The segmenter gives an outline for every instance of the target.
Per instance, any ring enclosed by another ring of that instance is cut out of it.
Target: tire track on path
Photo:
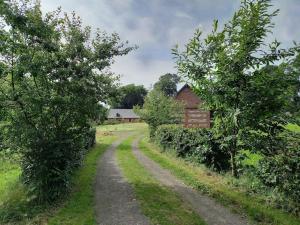
[[[248,225],[250,224],[246,219],[239,215],[232,212],[227,208],[223,206],[218,203],[213,199],[207,196],[203,195],[197,191],[186,185],[181,181],[179,180],[167,170],[162,168],[161,166],[149,158],[140,151],[138,147],[138,143],[139,139],[135,139],[132,145],[133,152],[136,157],[141,164],[162,184],[171,188],[175,191],[186,201],[190,203],[194,211],[198,213],[205,222],[209,225]]]
[[[95,184],[95,208],[96,218],[97,224],[102,225],[149,225],[150,223],[148,218],[142,214],[139,204],[136,199],[134,195],[132,187],[128,183],[124,178],[117,164],[115,154],[116,149],[118,146],[129,134],[125,135],[121,135],[121,137],[109,147],[100,159],[99,158]]]

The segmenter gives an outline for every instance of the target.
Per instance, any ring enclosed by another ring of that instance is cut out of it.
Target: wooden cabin
[[[210,112],[206,110],[202,110],[201,107],[202,101],[192,90],[189,85],[186,84],[178,91],[176,96],[175,99],[183,103],[185,108],[184,109],[184,116],[183,123],[185,127],[189,127],[191,128],[195,127],[200,128],[210,128],[211,125],[210,120]]]

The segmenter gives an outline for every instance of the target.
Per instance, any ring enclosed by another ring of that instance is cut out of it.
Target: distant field
[[[97,127],[97,130],[101,132],[106,132],[114,131],[112,132],[125,131],[133,131],[137,130],[146,129],[147,127],[148,126],[144,123],[120,123],[122,124],[108,125],[101,125]]]

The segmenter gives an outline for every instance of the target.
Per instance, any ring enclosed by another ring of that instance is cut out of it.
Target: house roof
[[[109,109],[108,115],[108,119],[112,119],[123,118],[127,119],[128,118],[134,119],[135,118],[141,118],[137,115],[136,115],[132,109]]]

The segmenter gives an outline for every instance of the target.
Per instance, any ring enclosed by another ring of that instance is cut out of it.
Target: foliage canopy
[[[111,74],[108,69],[112,62],[114,57],[127,54],[132,48],[125,47],[126,43],[121,43],[117,34],[108,35],[98,30],[92,39],[90,27],[84,27],[80,18],[74,12],[70,15],[62,14],[60,9],[54,12],[42,15],[39,3],[24,0],[19,2],[11,1],[0,2],[0,18],[1,22],[0,39],[1,46],[0,51],[0,92],[1,104],[5,107],[9,124],[9,140],[10,148],[19,150],[22,156],[22,177],[34,197],[41,201],[53,201],[62,195],[69,187],[70,176],[75,167],[80,165],[84,150],[89,146],[88,142],[95,133],[90,131],[91,121],[95,116],[99,102],[106,102],[114,94],[116,77]]]
[[[119,96],[113,100],[112,104],[111,104],[113,108],[117,108],[132,109],[135,105],[142,106],[144,102],[144,98],[147,94],[147,91],[143,85],[138,85],[131,84],[120,87],[118,90],[118,94]]]
[[[294,103],[290,101],[297,91],[298,80],[299,76],[286,71],[289,60],[292,58],[297,47],[286,50],[280,48],[280,43],[276,40],[269,44],[264,42],[273,27],[272,18],[278,14],[278,10],[270,12],[271,0],[243,0],[240,7],[229,22],[225,24],[223,29],[219,31],[218,26],[218,20],[214,21],[213,30],[206,38],[202,39],[202,33],[199,29],[186,46],[186,50],[181,52],[177,47],[173,52],[176,58],[179,73],[188,79],[198,94],[205,102],[207,108],[213,111],[214,129],[215,136],[223,140],[222,148],[231,153],[232,174],[237,177],[236,156],[239,151],[245,148],[245,140],[249,131],[253,130],[268,134],[270,139],[283,129],[281,125],[286,123],[289,119],[289,107]],[[283,62],[278,66],[270,66],[280,62]]]
[[[161,91],[167,96],[175,96],[177,92],[177,85],[180,80],[180,78],[179,76],[175,74],[168,73],[166,74],[161,76],[158,81],[154,84],[154,89],[159,90],[157,91]]]

